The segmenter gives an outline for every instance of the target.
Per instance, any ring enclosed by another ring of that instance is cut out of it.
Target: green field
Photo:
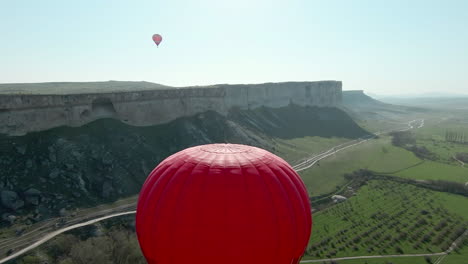
[[[369,141],[353,147],[348,148],[320,161],[317,165],[310,169],[300,172],[300,174],[308,189],[310,196],[314,196],[332,192],[345,183],[344,174],[352,172],[359,169],[367,169],[379,172],[392,172],[404,169],[408,167],[413,166],[421,162],[414,154],[401,148],[395,147],[391,145],[389,137],[382,137],[382,138]]]
[[[434,161],[426,160],[422,160],[409,151],[391,144],[391,138],[383,135],[380,139],[372,140],[339,152],[321,161],[311,169],[299,172],[308,189],[310,196],[315,196],[324,194],[335,191],[341,186],[345,184],[344,174],[360,169],[368,169],[377,172],[405,178],[425,180],[444,180],[464,183],[468,181],[468,167],[461,167],[458,162],[449,162],[448,157],[458,152],[468,152],[468,145],[455,144],[443,142],[438,143],[439,149],[445,149],[447,145],[451,154],[445,153],[446,159]],[[295,139],[297,147],[301,146],[304,150],[308,146],[317,146],[316,149],[327,149],[331,141],[317,141],[315,144],[307,143],[307,139]],[[462,145],[459,146],[450,148],[450,145]],[[443,155],[440,151],[436,153],[441,156]]]
[[[380,120],[362,120],[358,122],[359,125],[368,131],[375,133],[376,132],[393,130],[397,128],[403,128],[407,126],[408,117],[406,117],[400,121]]]
[[[424,253],[441,252],[452,242],[455,235],[453,230],[460,230],[468,226],[468,199],[462,196],[432,191],[418,187],[392,182],[372,181],[359,190],[357,194],[346,202],[331,207],[314,215],[314,226],[308,253],[304,259],[319,259],[331,257]],[[415,134],[418,146],[423,146],[437,154],[437,161],[422,160],[409,151],[391,144],[391,138],[386,136],[348,149],[319,162],[318,166],[300,173],[312,196],[335,191],[346,183],[343,174],[360,169],[366,169],[399,177],[422,180],[443,180],[463,183],[468,181],[468,168],[464,168],[450,157],[459,152],[468,152],[468,145],[444,141],[447,129],[458,131],[468,128],[468,124],[461,125],[452,119],[443,121],[439,118],[426,121],[424,128],[412,130]],[[391,258],[338,261],[338,263],[366,263],[371,264],[402,263],[427,263],[424,257],[412,257],[410,258]],[[444,258],[443,263],[468,263],[467,256],[468,250],[466,246],[458,252],[453,252]],[[445,219],[453,219],[444,229],[437,226]],[[401,240],[401,233],[408,233],[408,238]],[[401,223],[399,229],[390,225],[396,223]],[[369,129],[373,124],[368,124],[368,130],[376,131],[378,129]],[[418,221],[422,221],[419,227],[414,226]],[[373,233],[381,234],[376,237]],[[433,257],[434,261],[439,257]]]
[[[445,139],[445,133],[448,131],[456,131],[461,132],[463,131],[468,132],[468,119],[465,115],[458,117],[449,117],[433,118],[425,120],[425,126],[416,130],[415,131],[419,139],[432,139],[441,141]]]
[[[319,212],[313,216],[314,224],[306,259],[336,257],[371,255],[405,254],[441,252],[447,248],[459,234],[460,230],[464,231],[468,223],[468,200],[464,197],[445,193],[437,192],[414,186],[390,181],[373,180],[359,190],[356,195],[347,201]]]
[[[468,144],[464,144],[453,142],[447,142],[445,138],[447,132],[449,131],[467,135],[468,137],[468,119],[452,118],[439,118],[437,119],[431,119],[426,121],[426,125],[422,128],[414,130],[418,145],[423,146],[430,150],[432,152],[437,154],[440,162],[448,163],[453,165],[460,166],[460,163],[451,159],[455,154],[461,152],[468,152]]]
[[[464,246],[458,251],[460,252],[453,252],[449,255],[445,257],[441,263],[442,264],[468,264],[468,239],[465,239],[464,244]]]
[[[468,168],[436,162],[430,161],[426,161],[421,164],[414,167],[409,168],[394,174],[393,175],[405,178],[417,179],[426,180],[441,180],[459,182],[463,183],[468,182]]]
[[[451,164],[456,166],[460,166],[460,163],[452,159],[452,157],[461,152],[468,152],[468,144],[461,144],[449,142],[444,142],[428,139],[423,139],[417,138],[417,145],[424,146],[432,152],[437,154],[440,162]]]
[[[288,139],[274,139],[277,144],[275,147],[276,149],[275,154],[281,157],[292,165],[296,164],[308,157],[315,154],[318,154],[331,148],[335,146],[351,140],[352,139],[332,137],[334,138],[327,138],[315,136],[311,137],[307,137]]]

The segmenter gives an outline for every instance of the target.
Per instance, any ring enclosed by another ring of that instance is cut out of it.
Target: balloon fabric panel
[[[227,264],[242,263],[248,264],[252,263],[286,264],[297,263],[304,252],[310,235],[312,222],[309,200],[305,187],[297,173],[282,159],[262,149],[242,145],[228,144],[213,144],[190,148],[174,154],[162,162],[150,173],[141,190],[138,205],[136,222],[137,234],[143,253],[150,264],[202,263],[207,264],[223,262]]]

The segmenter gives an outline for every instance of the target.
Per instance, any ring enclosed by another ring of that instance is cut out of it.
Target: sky
[[[254,83],[296,81],[341,80],[344,90],[363,90],[375,94],[390,94],[447,93],[468,94],[468,1],[462,0],[391,0],[319,0],[149,0],[145,1],[97,0],[66,1],[60,0],[0,0],[0,83],[82,81],[147,81],[175,86],[204,85],[226,83]],[[154,33],[162,34],[163,40],[158,49],[151,38]]]

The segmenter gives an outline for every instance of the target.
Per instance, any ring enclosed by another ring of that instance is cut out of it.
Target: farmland
[[[369,182],[359,190],[355,196],[344,202],[314,214],[314,228],[307,252],[307,259],[350,256],[403,254],[441,252],[447,249],[453,241],[464,232],[468,222],[468,212],[459,209],[468,207],[468,201],[465,197],[444,193],[432,191],[418,187],[389,181],[373,181]]]

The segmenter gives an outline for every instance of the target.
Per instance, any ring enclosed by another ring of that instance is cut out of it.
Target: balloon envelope
[[[143,186],[139,198],[136,219],[137,234],[143,253],[150,264],[177,264],[181,263],[204,264],[256,264],[260,263],[277,264],[298,264],[309,240],[312,222],[309,198],[305,186],[296,172],[282,159],[264,150],[254,147],[230,144],[212,144],[188,148],[171,156],[162,162],[151,172]]]
[[[152,37],[153,40],[158,47],[159,45],[160,44],[162,40],[162,36],[158,34],[154,34]]]

